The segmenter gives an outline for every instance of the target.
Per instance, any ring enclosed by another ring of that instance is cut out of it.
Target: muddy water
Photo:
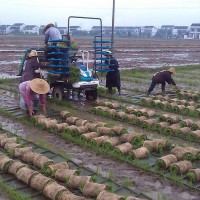
[[[116,181],[123,184],[127,182],[127,181],[133,184],[129,187],[138,191],[141,191],[153,199],[158,200],[161,196],[165,196],[167,199],[178,200],[195,200],[199,199],[200,192],[197,193],[187,188],[181,187],[169,180],[165,180],[161,177],[159,178],[152,174],[139,169],[129,165],[108,157],[91,151],[83,148],[68,141],[62,139],[58,136],[45,131],[42,131],[35,127],[31,125],[27,126],[20,123],[15,122],[7,118],[1,116],[0,119],[1,125],[6,129],[17,134],[22,137],[28,140],[36,143],[41,144],[48,149],[66,156],[74,161],[100,173],[104,176],[111,177]],[[0,102],[2,106],[0,107],[11,106],[18,106],[18,100],[12,98],[9,93],[1,93],[1,97]],[[78,115],[83,118],[91,119],[93,116],[90,114],[83,111],[78,110]],[[140,129],[136,129],[136,127],[133,127],[126,124],[122,124],[130,130],[134,128],[134,130],[143,131]],[[75,106],[80,108],[86,106],[90,107],[87,103],[78,104]],[[98,120],[103,121],[103,118],[97,116],[92,120]],[[115,123],[120,123],[118,122],[112,122]],[[111,122],[113,120],[108,120]]]

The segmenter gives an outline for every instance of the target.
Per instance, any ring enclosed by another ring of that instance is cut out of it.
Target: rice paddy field
[[[35,48],[43,46],[43,37],[13,36],[0,36],[0,90],[1,96],[0,123],[1,127],[0,136],[0,188],[7,193],[1,198],[14,199],[96,199],[100,200],[119,199],[186,200],[200,200],[200,103],[199,78],[200,72],[199,41],[187,40],[136,40],[115,38],[115,56],[120,64],[122,92],[121,96],[116,95],[114,89],[112,95],[107,94],[105,86],[105,74],[99,74],[100,84],[98,91],[98,99],[94,101],[86,101],[84,96],[80,99],[75,98],[71,101],[60,101],[49,98],[47,104],[48,109],[46,118],[35,118],[27,119],[19,108],[19,99],[18,88],[19,82],[18,71],[21,58],[25,49],[31,47]],[[159,70],[166,69],[172,66],[177,70],[173,77],[180,90],[176,91],[167,85],[165,95],[160,94],[161,90],[158,85],[149,97],[145,96],[151,81],[152,75]],[[92,38],[75,38],[81,49],[86,49],[92,52]],[[40,153],[37,159],[29,160],[23,153],[18,156],[17,151],[24,148],[29,149],[26,154]],[[59,178],[57,165],[64,170],[64,179]],[[15,162],[20,163],[13,173],[11,169]],[[36,184],[40,180],[40,184]]]

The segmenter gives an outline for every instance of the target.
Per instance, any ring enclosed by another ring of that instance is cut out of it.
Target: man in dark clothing
[[[175,72],[175,68],[172,67],[167,70],[165,70],[158,72],[157,73],[153,75],[152,80],[152,81],[151,85],[148,90],[148,94],[146,95],[149,95],[153,90],[157,84],[161,84],[161,88],[163,93],[165,93],[165,88],[166,82],[171,85],[175,86],[175,88],[177,88],[176,84],[172,77],[171,77]]]
[[[121,95],[121,89],[120,91],[121,86],[120,75],[119,68],[118,70],[119,66],[118,61],[114,58],[112,52],[110,51],[106,51],[105,55],[106,57],[105,64],[108,64],[109,71],[110,70],[112,71],[107,72],[106,77],[106,86],[108,89],[108,91],[111,95],[112,93],[112,87],[117,87],[119,95]]]
[[[46,65],[41,64],[38,62],[37,51],[33,50],[32,49],[30,53],[29,53],[27,58],[25,62],[25,66],[24,66],[25,68],[22,74],[21,78],[21,82],[28,81],[33,79],[35,74],[35,70],[36,70],[40,68],[44,68]]]

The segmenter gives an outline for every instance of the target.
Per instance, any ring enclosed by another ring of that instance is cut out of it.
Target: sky
[[[23,23],[27,25],[45,25],[49,23],[57,23],[58,26],[63,27],[67,27],[68,23],[68,17],[73,16],[90,17],[101,18],[103,26],[111,26],[112,22],[113,2],[115,2],[115,15],[114,22],[115,26],[152,26],[159,27],[163,25],[180,25],[189,26],[193,23],[200,23],[200,0],[53,0],[4,0],[0,0],[0,25],[6,24],[7,25],[11,25],[15,23]],[[72,26],[80,26],[84,29],[89,29],[93,26],[99,26],[100,24],[99,20],[71,19],[69,24]]]

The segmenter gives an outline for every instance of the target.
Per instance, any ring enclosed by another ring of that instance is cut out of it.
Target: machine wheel
[[[85,91],[86,99],[89,100],[96,100],[97,98],[97,89],[93,90],[89,90]]]
[[[53,89],[53,90],[52,94],[53,98],[60,100],[64,99],[63,98],[63,88],[59,86],[55,86]]]

